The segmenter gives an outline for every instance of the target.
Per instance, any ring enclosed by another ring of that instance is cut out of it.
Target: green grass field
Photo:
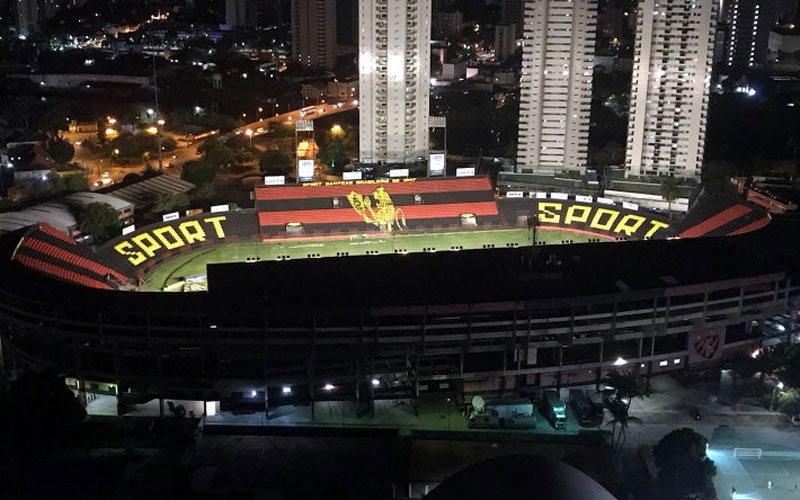
[[[401,234],[365,236],[358,235],[343,239],[233,243],[187,252],[162,263],[152,270],[140,289],[144,291],[160,291],[168,286],[182,281],[184,277],[206,273],[206,265],[216,263],[243,262],[257,257],[262,261],[272,260],[346,256],[466,250],[488,248],[500,248],[530,245],[530,235],[527,229],[505,229],[501,230],[473,231],[427,234]],[[538,231],[537,240],[542,244],[558,244],[564,242],[585,243],[591,241],[592,235],[560,230]]]

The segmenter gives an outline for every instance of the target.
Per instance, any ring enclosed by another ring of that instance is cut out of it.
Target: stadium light
[[[338,124],[334,124],[331,128],[331,133],[334,135],[339,135],[343,133],[343,131],[342,127]]]
[[[380,385],[380,380],[376,378],[373,378],[371,381],[372,385],[376,387]]]
[[[255,397],[257,396],[257,392],[256,390],[252,390],[250,395],[252,396],[250,397]]]
[[[288,395],[292,393],[292,388],[289,386],[283,386],[282,388],[282,392],[284,395]]]
[[[628,363],[627,362],[627,361],[621,357],[619,357],[614,361],[613,365],[616,366],[622,366]]]
[[[334,390],[335,387],[331,384],[330,383],[326,383],[323,387],[324,390],[326,391],[330,391]]]

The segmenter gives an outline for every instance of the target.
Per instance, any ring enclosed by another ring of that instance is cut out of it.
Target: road
[[[307,107],[308,113],[302,117],[300,109],[277,115],[247,124],[234,130],[233,133],[242,134],[246,134],[247,130],[251,130],[255,136],[264,134],[268,132],[270,123],[277,123],[286,122],[295,123],[300,119],[314,120],[314,119],[335,114],[354,109],[358,107],[357,101],[348,102],[339,104],[320,104]]]

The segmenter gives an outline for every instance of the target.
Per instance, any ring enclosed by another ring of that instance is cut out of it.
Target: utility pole
[[[158,167],[159,173],[163,173],[162,137],[161,125],[159,116],[160,114],[158,96],[158,89],[156,68],[155,53],[152,58],[153,83],[155,91],[155,115],[157,127],[157,137]]]

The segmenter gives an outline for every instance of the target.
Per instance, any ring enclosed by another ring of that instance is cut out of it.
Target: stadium
[[[625,364],[646,375],[674,371],[693,378],[718,369],[726,357],[762,343],[752,323],[797,309],[799,290],[782,260],[755,254],[747,235],[772,231],[768,214],[738,198],[703,197],[682,221],[607,199],[561,193],[513,192],[499,198],[487,177],[428,179],[395,179],[255,187],[253,209],[229,211],[224,207],[143,227],[92,250],[44,223],[0,238],[0,318],[3,322],[1,369],[15,370],[23,366],[52,366],[75,381],[77,390],[115,395],[121,404],[167,398],[198,401],[224,411],[255,404],[258,408],[332,400],[351,400],[366,404],[377,399],[413,398],[430,391],[517,397],[543,388],[598,383],[607,372]]]

